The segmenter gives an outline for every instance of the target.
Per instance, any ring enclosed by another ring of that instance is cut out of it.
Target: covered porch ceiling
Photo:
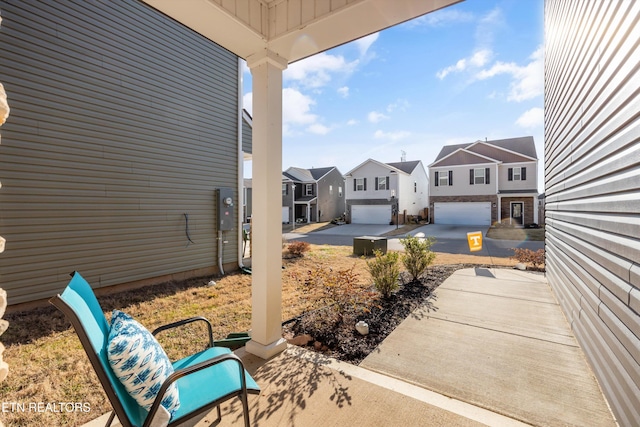
[[[290,63],[453,4],[463,0],[179,0],[142,0],[160,11],[220,45],[244,59],[267,49]]]

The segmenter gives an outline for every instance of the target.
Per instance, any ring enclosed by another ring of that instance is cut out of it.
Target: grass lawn
[[[26,405],[30,403],[70,402],[88,403],[88,412],[3,412],[2,421],[8,426],[79,426],[111,410],[110,406],[75,334],[64,317],[53,306],[23,312],[9,313],[5,317],[11,324],[1,339],[6,348],[3,356],[9,367],[9,376],[0,385],[0,398],[2,402],[15,402]],[[211,320],[214,326],[214,335],[218,340],[231,332],[248,331],[251,326],[251,276],[238,273],[219,277],[205,277],[179,282],[172,282],[100,297],[100,302],[109,319],[112,310],[116,308],[130,314],[150,330],[164,324],[189,317],[201,315]],[[303,286],[310,270],[318,266],[339,270],[352,268],[358,277],[358,283],[363,290],[372,284],[366,268],[366,259],[352,256],[352,248],[321,245],[311,245],[311,249],[304,257],[287,259],[284,251],[282,278],[282,319],[286,320],[319,306],[322,292]],[[172,360],[202,349],[206,342],[204,330],[200,325],[194,324],[180,330],[173,330],[159,335],[159,340]],[[467,263],[515,266],[516,260],[465,255],[438,254],[434,263],[438,265]]]
[[[530,241],[545,241],[545,230],[544,226],[536,229],[524,228],[503,227],[490,227],[485,237],[496,239],[507,240]]]

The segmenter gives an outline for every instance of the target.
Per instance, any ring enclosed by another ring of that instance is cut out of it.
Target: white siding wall
[[[373,199],[385,199],[389,198],[391,194],[389,190],[376,190],[375,183],[375,178],[379,176],[393,176],[389,174],[389,169],[372,162],[368,162],[356,170],[353,174],[354,175],[346,180],[347,190],[347,198],[352,200]],[[354,191],[354,185],[353,181],[358,178],[367,178],[366,191]],[[390,186],[392,189],[397,187],[390,181]]]
[[[411,175],[399,174],[400,178],[400,188],[402,188],[400,196],[400,210],[401,214],[405,209],[408,215],[418,215],[419,211],[428,207],[429,200],[428,196],[429,192],[429,186],[425,171],[422,167],[417,166]],[[417,182],[417,192],[414,192],[414,182]]]
[[[547,276],[621,426],[639,426],[640,422],[640,124],[638,117],[640,102],[638,87],[640,79],[640,2],[624,0],[598,1],[566,0],[547,0],[545,7],[546,45],[545,70],[545,152]]]

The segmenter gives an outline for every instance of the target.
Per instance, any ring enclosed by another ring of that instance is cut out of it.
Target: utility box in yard
[[[377,250],[381,251],[384,255],[387,251],[387,237],[367,236],[362,236],[360,237],[354,237],[353,246],[353,251],[354,255],[360,255],[369,256],[373,255],[374,251]]]

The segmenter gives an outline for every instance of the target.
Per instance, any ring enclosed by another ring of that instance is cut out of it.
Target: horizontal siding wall
[[[252,127],[247,121],[243,119],[242,122],[242,149],[244,153],[251,154],[252,152]]]
[[[0,281],[12,304],[49,297],[64,288],[70,271],[79,270],[96,288],[215,267],[217,263],[215,190],[220,187],[237,188],[237,127],[238,62],[236,56],[136,0],[43,2],[32,0],[0,1],[3,25],[0,31],[0,81],[4,82],[11,106],[11,116],[3,128],[0,150],[0,229],[7,240],[6,251],[0,259]],[[236,261],[237,241],[236,232],[225,232],[224,263]]]
[[[623,0],[591,2],[576,0],[547,0],[545,8],[546,43],[545,70],[545,152],[547,276],[621,426],[640,426],[640,88],[640,2]]]

